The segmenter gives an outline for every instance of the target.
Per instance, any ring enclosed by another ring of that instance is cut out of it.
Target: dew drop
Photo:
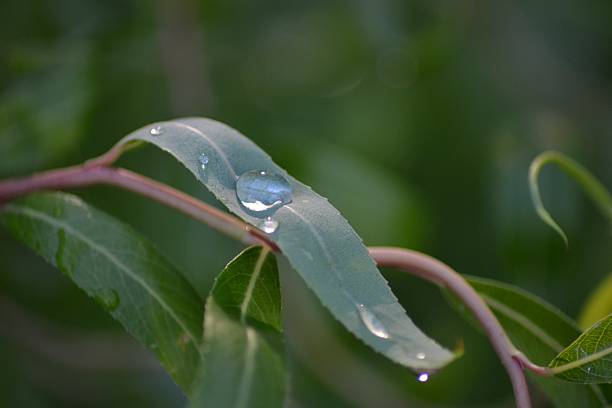
[[[261,230],[268,234],[270,234],[274,233],[277,229],[279,225],[278,221],[275,220],[270,217],[268,217],[262,221],[259,226]]]
[[[418,381],[424,383],[428,381],[430,377],[429,373],[425,372],[418,374],[417,379]]]
[[[198,161],[202,170],[205,170],[210,160],[208,155],[205,153],[203,153],[198,156]]]
[[[161,126],[156,126],[150,129],[150,134],[156,136],[160,135],[165,132],[164,131],[165,129]]]
[[[389,333],[387,329],[379,319],[368,309],[362,304],[357,304],[358,310],[363,323],[371,333],[380,338],[387,339],[390,337]]]
[[[419,360],[424,360],[426,356],[425,353],[420,352],[416,354],[416,358]]]
[[[292,201],[292,189],[288,181],[278,174],[261,170],[253,170],[243,174],[238,178],[236,186],[236,192],[238,199],[244,207],[255,212],[260,212],[280,207]]]
[[[96,294],[94,298],[103,308],[110,312],[115,311],[120,304],[120,299],[118,293],[113,289],[104,289]]]

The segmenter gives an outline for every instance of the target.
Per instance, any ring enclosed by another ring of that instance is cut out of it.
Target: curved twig
[[[379,266],[396,268],[413,274],[421,278],[452,291],[472,312],[483,328],[509,376],[513,387],[517,407],[526,408],[531,407],[527,384],[521,364],[515,360],[516,351],[499,322],[479,295],[461,275],[445,264],[427,255],[409,249],[385,247],[374,247],[369,249],[371,255]]]
[[[280,252],[278,246],[261,231],[230,214],[226,213],[171,187],[125,169],[108,167],[120,156],[119,150],[113,149],[108,153],[83,165],[40,173],[30,177],[0,182],[0,205],[16,198],[41,190],[64,189],[100,184],[114,185],[136,193],[173,208],[247,245],[263,245],[276,252]],[[523,368],[527,368],[539,375],[550,375],[550,371],[533,363],[512,345],[498,321],[474,289],[455,271],[441,262],[424,254],[400,248],[370,248],[370,254],[380,266],[394,267],[416,275],[454,292],[474,314],[482,325],[510,378],[513,386],[517,407],[522,408],[530,408],[529,396]]]

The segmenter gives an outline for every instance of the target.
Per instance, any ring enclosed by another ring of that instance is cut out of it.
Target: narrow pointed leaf
[[[576,340],[554,358],[549,365],[554,371],[556,376],[567,381],[583,384],[608,383],[612,383],[612,313],[595,324],[578,337]]]
[[[422,333],[412,322],[393,294],[368,253],[360,238],[334,207],[307,186],[294,179],[272,161],[268,155],[242,134],[223,124],[209,119],[189,118],[154,124],[136,131],[119,142],[119,146],[131,147],[140,141],[149,142],[168,152],[183,164],[230,210],[246,221],[256,226],[260,225],[263,216],[273,216],[280,226],[270,237],[280,248],[291,264],[322,302],[343,325],[369,346],[396,362],[417,369],[438,369],[456,357]],[[236,183],[239,176],[254,169],[280,175],[288,181],[293,191],[291,203],[259,215],[242,206],[236,196]],[[200,159],[204,153],[206,160],[204,167]],[[422,352],[427,359],[418,359]]]
[[[604,216],[612,223],[612,196],[604,186],[585,168],[580,164],[572,159],[558,152],[550,151],[541,154],[534,159],[530,167],[529,176],[529,184],[533,203],[539,217],[559,234],[567,245],[568,239],[564,231],[554,219],[545,207],[542,201],[538,181],[539,174],[542,168],[548,164],[556,164],[559,168],[576,181],[599,208]]]
[[[282,345],[281,300],[278,272],[275,257],[269,250],[252,246],[244,251],[228,264],[224,271],[218,276],[206,305],[203,361],[192,401],[192,407],[282,407],[286,398],[287,376]]]
[[[131,334],[154,353],[173,378],[185,391],[189,390],[199,364],[199,348],[201,340],[203,305],[194,289],[154,247],[151,243],[124,224],[104,213],[91,207],[73,195],[54,193],[39,193],[0,208],[0,220],[13,235],[59,269],[90,296],[100,303]]]
[[[488,279],[472,277],[465,277],[480,295],[496,316],[514,345],[535,363],[544,366],[567,345],[571,343],[580,333],[578,326],[558,309],[539,298],[515,286]],[[581,407],[600,407],[606,404],[605,396],[599,386],[594,385],[586,386],[568,383],[552,377],[544,377],[532,375],[530,377],[538,384],[554,403],[558,407],[566,408]],[[450,298],[452,304],[473,322],[475,321],[458,300],[448,293],[444,293]]]

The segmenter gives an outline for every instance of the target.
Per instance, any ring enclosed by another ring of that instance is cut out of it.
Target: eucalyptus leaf
[[[533,362],[544,366],[568,344],[572,342],[580,333],[579,326],[559,310],[545,301],[515,286],[488,279],[465,276],[468,281],[480,295],[494,313],[512,342],[521,351]],[[545,377],[530,375],[531,379],[537,383],[554,403],[558,407],[566,408],[585,407],[599,407],[607,405],[605,397],[600,387],[596,385],[587,386],[575,384],[569,384],[552,377]],[[474,318],[462,305],[458,300],[448,293],[445,293],[449,298],[454,306],[471,321],[475,322]]]
[[[605,383],[612,383],[612,313],[596,323],[582,334],[571,344],[551,361],[549,366],[554,372],[556,376],[565,380],[582,384]]]
[[[282,407],[286,398],[287,375],[282,340],[280,283],[275,257],[269,250],[259,247],[250,247],[231,261],[217,278],[206,305],[203,360],[192,401],[192,407]]]
[[[343,325],[368,345],[397,363],[417,369],[438,369],[453,360],[455,356],[422,333],[408,317],[373,262],[361,240],[347,222],[327,200],[315,193],[307,186],[294,179],[272,161],[266,153],[239,132],[219,122],[201,118],[189,118],[152,124],[134,132],[119,142],[119,146],[132,146],[139,141],[151,143],[168,152],[183,164],[230,210],[246,221],[256,226],[260,225],[264,216],[271,216],[280,226],[270,237],[279,247],[292,265],[322,302]],[[293,192],[291,202],[274,210],[256,213],[242,206],[236,195],[236,182],[240,175],[256,170],[279,175],[287,180]]]
[[[39,193],[6,205],[0,208],[0,220],[13,235],[59,269],[90,296],[103,306],[131,334],[154,353],[172,377],[185,391],[189,391],[199,364],[203,309],[203,304],[194,289],[166,259],[160,255],[153,245],[129,227],[110,216],[90,206],[75,196],[61,193]]]

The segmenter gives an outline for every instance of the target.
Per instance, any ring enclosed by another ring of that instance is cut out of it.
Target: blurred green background
[[[2,0],[0,10],[0,177],[5,178],[80,162],[102,153],[125,134],[150,122],[190,115],[211,117],[227,123],[250,137],[292,174],[331,200],[368,244],[404,246],[424,251],[467,273],[515,283],[553,303],[575,318],[588,293],[612,268],[611,231],[575,185],[558,172],[547,168],[542,175],[544,200],[570,236],[568,251],[560,238],[537,219],[530,203],[526,178],[530,160],[545,149],[561,150],[584,164],[608,186],[612,186],[612,2],[607,0],[529,1],[354,0],[272,1],[190,0],[176,1]],[[180,406],[185,399],[156,363],[94,303],[57,272],[0,229],[0,407]],[[394,271],[384,271],[397,296],[420,327],[449,348],[464,340],[466,355],[422,385],[411,372],[389,363],[344,332],[304,291],[289,300],[299,302],[303,315],[288,327],[294,372],[292,402],[296,407],[331,406],[502,407],[513,405],[507,378],[486,340],[461,319],[432,286]],[[204,297],[223,265],[240,249],[239,245],[168,209],[128,193],[104,186],[77,191],[88,201],[144,232],[186,275]],[[170,157],[150,147],[127,155],[120,164],[173,185],[212,203],[212,198]],[[534,390],[536,406],[548,406],[544,397]]]

